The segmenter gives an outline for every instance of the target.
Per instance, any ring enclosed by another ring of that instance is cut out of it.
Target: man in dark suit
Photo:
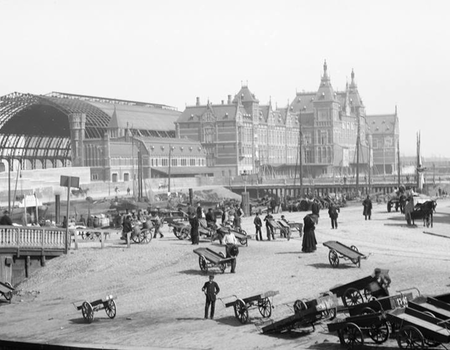
[[[202,290],[205,294],[206,298],[205,309],[205,319],[209,318],[208,317],[208,313],[210,305],[211,306],[210,317],[213,320],[214,316],[216,296],[220,291],[220,289],[218,285],[214,280],[214,276],[210,274],[209,279],[209,281],[205,283],[202,289]]]

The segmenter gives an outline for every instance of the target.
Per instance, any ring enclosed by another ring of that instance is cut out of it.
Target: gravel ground
[[[191,242],[179,241],[165,226],[163,239],[153,239],[149,245],[132,245],[129,250],[120,241],[117,234],[113,234],[105,249],[100,249],[100,243],[80,243],[80,249],[48,262],[45,267],[19,286],[21,293],[14,297],[12,305],[0,303],[0,339],[34,341],[62,344],[77,343],[102,346],[179,349],[339,349],[337,335],[327,333],[326,324],[319,324],[314,333],[307,329],[276,336],[261,335],[258,328],[263,320],[257,310],[250,310],[250,323],[242,326],[234,317],[232,308],[224,308],[224,302],[233,300],[233,294],[243,298],[271,290],[281,292],[274,299],[273,320],[292,314],[291,305],[297,299],[312,299],[336,285],[346,283],[370,275],[375,267],[389,269],[392,280],[391,292],[415,286],[423,293],[431,294],[448,292],[450,271],[450,240],[442,236],[450,238],[450,200],[440,200],[438,205],[434,228],[409,228],[400,213],[387,213],[385,204],[375,205],[372,221],[365,221],[362,215],[362,206],[343,208],[339,217],[339,230],[331,230],[327,213],[322,211],[316,233],[318,248],[315,253],[307,254],[301,253],[301,240],[296,232],[291,241],[279,238],[272,242],[249,240],[249,247],[241,247],[235,274],[216,272],[216,281],[222,289],[216,304],[216,320],[203,320],[204,296],[200,289],[208,277],[199,271],[197,255],[193,254]],[[356,245],[361,252],[369,256],[359,267],[343,261],[338,269],[331,268],[328,262],[328,249],[321,244],[328,240],[337,240],[349,245]],[[117,296],[117,318],[109,320],[103,310],[96,313],[93,324],[86,324],[72,303],[95,300],[110,294]],[[243,228],[253,234],[253,218],[243,218]],[[289,220],[301,221],[305,213],[284,213]],[[200,245],[224,252],[224,247],[205,241]],[[397,347],[393,339],[384,344],[388,348]],[[425,230],[441,236],[424,234]]]

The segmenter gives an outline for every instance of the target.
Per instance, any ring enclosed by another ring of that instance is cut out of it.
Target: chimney
[[[226,103],[231,104],[232,104],[232,95],[228,95],[228,102]]]
[[[196,106],[199,106],[200,104],[200,97],[196,97]]]
[[[224,100],[221,100],[221,104],[224,105]]]

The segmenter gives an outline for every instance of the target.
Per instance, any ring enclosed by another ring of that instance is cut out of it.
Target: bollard
[[[78,232],[74,230],[73,232],[72,230],[71,236],[73,233],[74,241],[74,246],[75,248],[73,249],[78,250],[78,240],[77,235],[78,237]]]
[[[101,237],[100,235],[101,243],[101,249],[105,248],[104,247],[104,242],[105,236],[103,231],[101,231]]]
[[[131,235],[131,231],[129,232],[128,232],[126,237],[127,243],[127,248],[130,248]]]

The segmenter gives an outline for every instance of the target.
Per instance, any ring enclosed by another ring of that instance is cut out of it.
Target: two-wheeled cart
[[[249,310],[253,308],[257,308],[263,318],[269,318],[272,313],[273,297],[280,293],[277,291],[270,291],[263,293],[251,296],[252,297],[242,298],[242,299],[236,296],[234,301],[225,304],[225,308],[233,307],[235,316],[239,321],[243,324],[247,323],[249,319]]]
[[[386,290],[380,286],[372,275],[341,285],[334,287],[329,290],[338,297],[342,299],[344,306],[349,307],[360,304],[371,300],[374,298],[379,298],[388,295]],[[382,275],[388,275],[389,270],[381,270]]]
[[[225,258],[222,252],[218,253],[208,248],[201,247],[193,250],[193,252],[199,256],[199,266],[201,271],[206,273],[210,268],[218,267],[223,274],[227,267],[236,257]]]
[[[363,346],[364,342],[364,335],[366,334],[377,344],[383,343],[389,339],[390,329],[388,322],[382,312],[373,313],[369,312],[358,316],[351,316],[341,320],[331,323],[327,325],[329,332],[337,332],[341,345],[347,347],[348,349],[359,348]]]
[[[425,312],[419,311],[410,307],[407,307],[402,309],[398,309],[387,312],[387,320],[393,325],[393,329],[398,329],[396,337],[399,348],[416,349],[424,349],[427,347],[435,347],[444,344],[450,343],[450,332],[448,328],[450,324],[450,320],[438,318]]]
[[[11,302],[14,290],[15,290],[9,282],[0,282],[0,294],[9,302]]]
[[[334,317],[337,304],[337,298],[333,295],[327,295],[309,301],[297,300],[293,303],[294,315],[289,316],[273,322],[262,327],[261,331],[265,334],[281,333],[295,329],[306,328],[312,327],[313,332],[315,329],[315,323],[324,319],[325,318],[330,319]]]
[[[340,259],[348,260],[359,267],[362,259],[367,259],[367,256],[359,252],[358,248],[354,245],[350,246],[345,245],[337,241],[328,241],[323,243],[323,245],[329,248],[329,252],[328,256],[330,265],[335,268],[339,267]]]
[[[113,296],[109,295],[104,299],[100,299],[90,302],[84,301],[78,306],[74,304],[77,310],[81,310],[84,319],[89,323],[93,322],[94,318],[94,312],[97,312],[101,310],[105,310],[107,316],[111,319],[115,318],[117,311],[117,307]]]

